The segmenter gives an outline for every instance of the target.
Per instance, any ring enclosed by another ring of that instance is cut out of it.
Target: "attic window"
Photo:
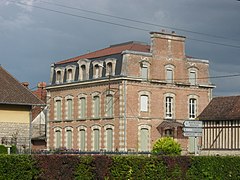
[[[60,83],[61,81],[61,71],[59,69],[56,74],[56,83]]]

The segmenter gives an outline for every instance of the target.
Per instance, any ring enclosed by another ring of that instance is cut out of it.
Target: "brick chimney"
[[[151,36],[151,51],[153,55],[153,58],[159,60],[165,60],[180,59],[184,59],[185,57],[185,38],[186,37],[182,36],[177,35],[173,30],[171,33],[167,33],[163,30],[162,32],[150,32]]]
[[[46,93],[47,95],[46,88],[46,82],[39,82],[37,86],[37,90],[33,91],[34,94],[40,99],[44,102],[46,102]]]

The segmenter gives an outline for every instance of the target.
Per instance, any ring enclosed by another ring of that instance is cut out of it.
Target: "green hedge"
[[[152,179],[162,179],[166,180],[179,179],[193,180],[206,179],[216,179],[220,180],[231,179],[240,179],[240,157],[236,156],[228,156],[224,157],[218,156],[205,156],[201,157],[179,156],[153,156],[149,157],[145,156],[104,156],[100,155],[92,156],[64,155],[35,155],[31,156],[25,155],[0,155],[0,180],[25,179],[23,180],[34,179],[62,179],[66,180],[77,179],[81,180],[84,179],[98,179],[102,180],[107,179]]]

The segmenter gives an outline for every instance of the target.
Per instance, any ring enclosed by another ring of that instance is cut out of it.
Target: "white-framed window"
[[[87,78],[87,76],[86,65],[81,65],[80,70],[81,81],[82,80],[86,80]]]
[[[65,68],[61,67],[57,67],[55,68],[56,76],[56,82],[55,80],[56,84],[63,83],[63,79],[65,70]]]
[[[140,111],[143,112],[148,112],[148,109],[149,99],[148,95],[141,95],[140,98]]]
[[[59,69],[56,73],[56,83],[60,83],[61,82],[61,78],[62,74],[61,76],[62,73]]]
[[[141,78],[147,80],[148,78],[148,66],[146,65],[142,65],[141,70]]]
[[[168,119],[172,119],[174,118],[175,110],[175,94],[171,93],[165,93],[164,96],[164,104],[165,118]]]
[[[66,81],[69,82],[73,82],[75,78],[75,76],[76,66],[74,65],[69,65],[67,66],[66,67]]]
[[[112,62],[108,62],[106,66],[106,75],[112,76],[113,74],[113,67]]]
[[[105,113],[107,117],[113,117],[113,109],[114,105],[113,100],[113,95],[111,94],[107,94],[106,97]]]
[[[111,128],[107,128],[106,130],[106,134],[107,138],[106,136],[107,142],[107,146],[106,147],[108,151],[112,151],[113,149],[113,129]]]
[[[93,78],[98,78],[102,77],[103,62],[104,61],[94,61],[93,64]]]
[[[190,98],[189,101],[189,119],[195,119],[197,116],[197,100],[194,98]]]
[[[82,96],[80,97],[79,98],[79,118],[82,119],[86,118],[86,114],[87,106],[86,97]]]

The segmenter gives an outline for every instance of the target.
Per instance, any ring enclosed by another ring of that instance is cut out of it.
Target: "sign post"
[[[197,154],[197,148],[198,150],[197,141],[197,137],[201,137],[202,135],[202,131],[203,123],[202,121],[194,120],[186,120],[185,122],[184,120],[183,126],[184,124],[183,131],[183,135],[187,137],[194,137],[194,150],[196,156]]]

